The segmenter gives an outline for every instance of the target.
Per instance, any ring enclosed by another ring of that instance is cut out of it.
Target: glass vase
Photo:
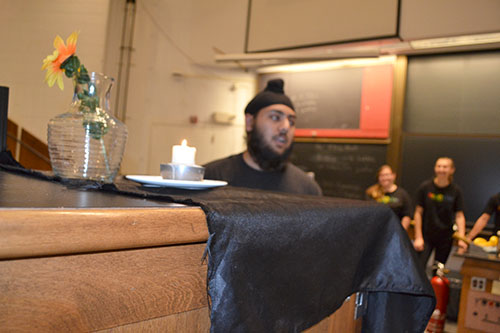
[[[84,83],[74,82],[74,94],[73,101],[68,112],[59,115],[50,120],[48,126],[48,146],[52,168],[55,175],[68,179],[84,179],[112,183],[118,172],[124,151],[128,133],[125,124],[114,117],[110,111],[110,92],[114,80],[102,74],[91,72],[90,77],[90,82]]]

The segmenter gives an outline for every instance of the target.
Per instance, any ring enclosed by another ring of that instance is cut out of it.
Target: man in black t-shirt
[[[315,181],[303,171],[288,161],[291,152],[295,129],[296,114],[292,102],[284,93],[283,87],[284,83],[280,78],[268,82],[267,87],[250,101],[245,110],[245,117],[247,137],[247,150],[242,153],[208,163],[205,167],[205,179],[225,180],[233,186],[301,194],[321,195],[321,189]]]
[[[465,236],[465,228],[464,203],[462,191],[452,180],[455,169],[452,158],[442,157],[437,159],[434,169],[435,173],[435,178],[422,182],[417,191],[416,205],[414,217],[415,227],[415,234],[414,247],[419,253],[419,258],[424,269],[433,250],[435,250],[435,261],[445,264],[450,253],[453,243],[453,225],[456,223],[458,227],[458,232],[461,236]],[[459,248],[467,248],[466,243],[460,240],[459,243]]]
[[[480,217],[478,218],[470,232],[468,233],[467,238],[472,241],[483,229],[487,224],[493,214],[495,214],[495,222],[493,231],[492,235],[497,235],[497,233],[500,229],[500,192],[490,197],[490,198]]]
[[[423,234],[432,237],[439,235],[444,235],[451,236],[453,232],[454,217],[456,212],[463,211],[463,196],[461,191],[456,184],[452,183],[445,187],[438,187],[433,181],[429,180],[421,185],[417,192],[417,204],[425,208],[423,218],[425,222],[422,227]]]

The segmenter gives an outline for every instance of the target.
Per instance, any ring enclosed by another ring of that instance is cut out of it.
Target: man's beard
[[[285,168],[287,163],[293,147],[293,143],[281,154],[274,151],[265,141],[261,133],[256,126],[251,132],[247,132],[247,148],[252,158],[259,166],[262,170],[267,171],[281,171]]]

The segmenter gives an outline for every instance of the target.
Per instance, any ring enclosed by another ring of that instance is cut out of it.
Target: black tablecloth
[[[113,184],[86,183],[84,187],[91,190],[104,191],[200,206],[206,213],[210,237],[207,243],[208,270],[207,285],[211,306],[211,332],[298,332],[312,326],[338,309],[347,296],[359,291],[366,292],[368,301],[362,325],[364,332],[423,332],[435,305],[433,290],[423,271],[419,267],[412,245],[396,217],[387,206],[360,201],[310,196],[292,195],[229,187],[198,191],[148,187],[120,178]],[[17,170],[37,177],[59,182],[58,178],[28,171]]]

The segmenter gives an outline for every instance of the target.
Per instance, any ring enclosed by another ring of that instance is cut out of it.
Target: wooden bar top
[[[208,237],[208,233],[205,216],[201,208],[130,197],[108,193],[71,189],[60,184],[8,172],[0,171],[0,247],[0,259],[31,257],[77,253],[84,253],[179,244],[185,244],[205,242]]]

